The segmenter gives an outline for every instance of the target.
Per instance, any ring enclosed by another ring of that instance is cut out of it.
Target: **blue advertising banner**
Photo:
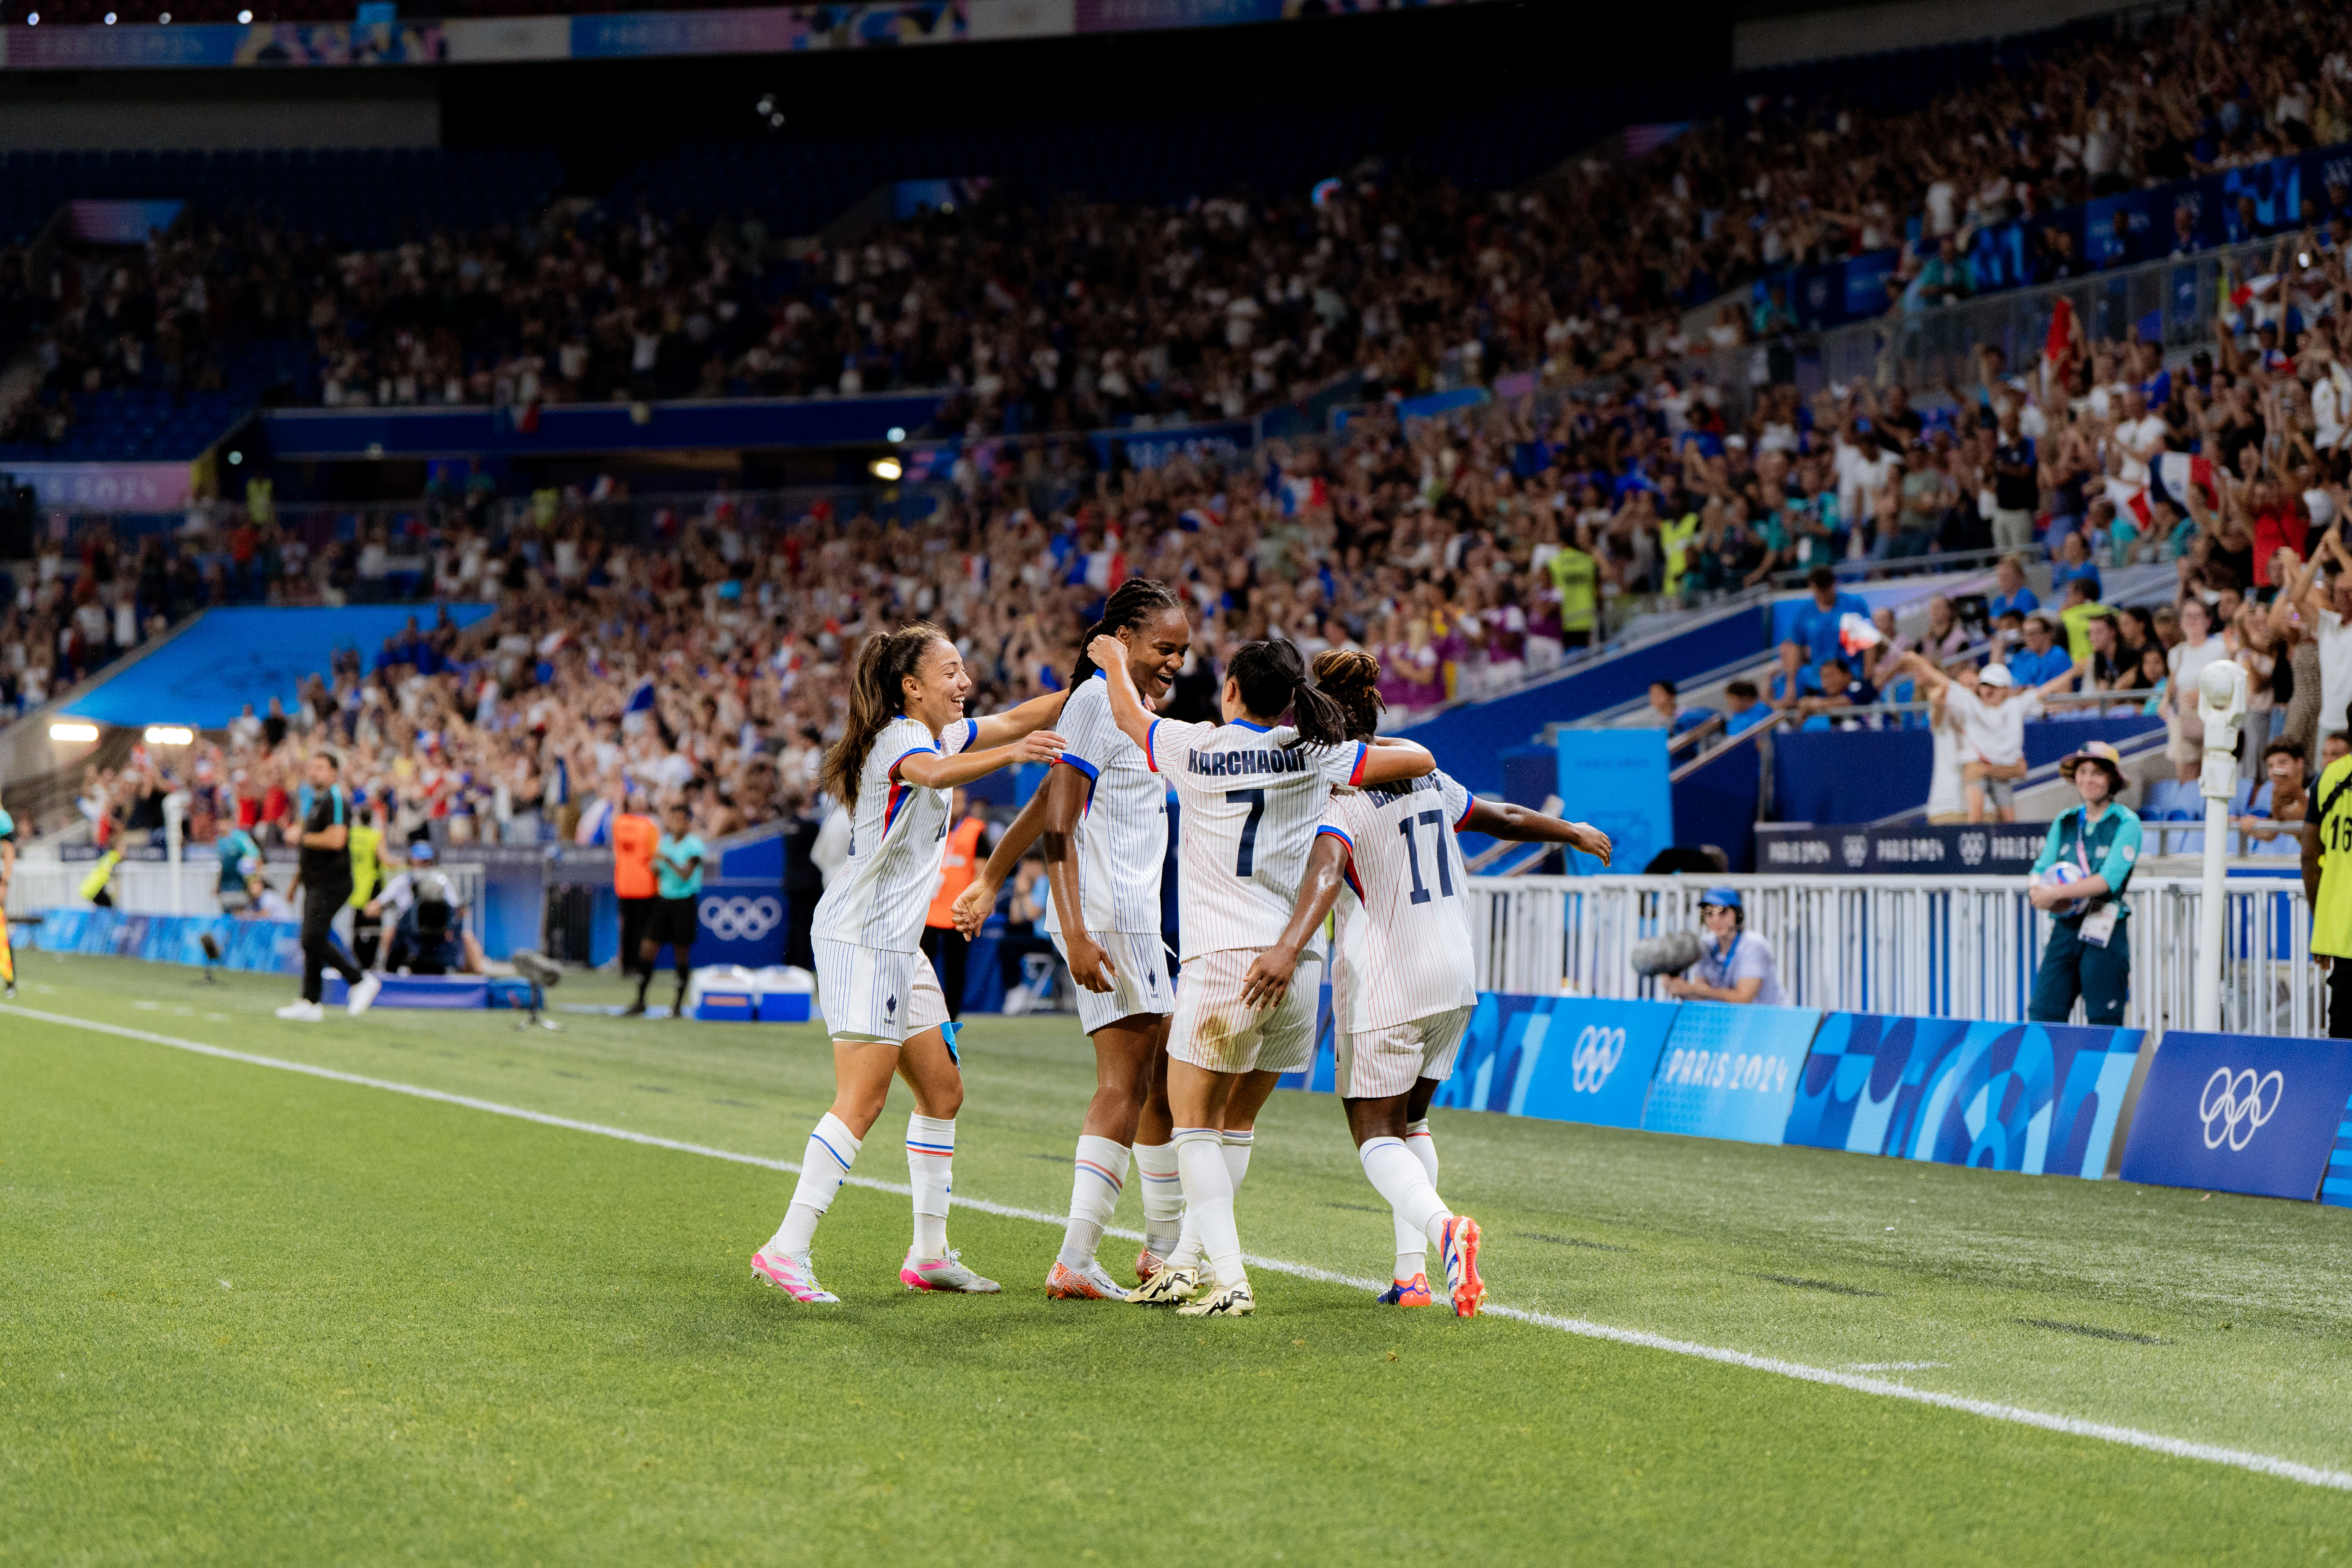
[[[1780,1143],[1821,1016],[1819,1010],[1775,1008],[1696,1001],[1681,1006],[1667,1040],[1664,1059],[1651,1088],[1640,1126],[1648,1131],[1772,1144]]]
[[[1577,816],[1610,835],[1613,847],[1613,865],[1621,871],[1639,871],[1655,854],[1675,843],[1665,730],[1647,729],[1563,729],[1558,733],[1559,793],[1564,801],[1578,803]],[[1594,875],[1602,868],[1598,858],[1571,849],[1565,854],[1572,875]]]
[[[2136,1108],[2121,1172],[2126,1181],[2308,1200],[2315,1197],[2339,1136],[2348,1096],[2352,1098],[2352,1057],[2337,1042],[2177,1031],[2167,1034],[2153,1060]]]
[[[1785,1131],[1785,1142],[2035,1174],[2064,1174],[2098,1180],[2105,1172],[2124,1097],[2144,1036],[2137,1030],[1920,1019],[1840,1013],[1828,1016],[1816,1037]]]
[[[108,909],[60,909],[45,911],[39,924],[12,924],[10,939],[19,952],[33,951],[142,958],[149,962],[205,964],[200,937],[211,933],[222,949],[224,968],[257,973],[297,974],[300,972],[299,923],[223,917],[131,915]]]
[[[1646,1093],[1663,1047],[1681,1008],[1670,1003],[1482,993],[1458,1056],[1454,1072],[1435,1096],[1436,1105],[1628,1128],[1641,1125]]]

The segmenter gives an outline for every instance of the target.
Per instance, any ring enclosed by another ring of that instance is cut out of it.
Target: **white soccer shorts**
[[[1450,1079],[1473,1008],[1465,1006],[1374,1031],[1338,1037],[1336,1087],[1342,1099],[1374,1100],[1407,1094],[1419,1079]]]
[[[1307,1067],[1313,1060],[1321,965],[1317,954],[1302,953],[1285,999],[1273,1009],[1254,1009],[1242,999],[1243,982],[1257,952],[1238,948],[1203,954],[1184,963],[1170,1039],[1170,1057],[1219,1073],[1236,1074],[1255,1070],[1294,1072]]]
[[[1138,1015],[1167,1016],[1175,1010],[1173,989],[1168,976],[1163,939],[1158,932],[1147,933],[1113,933],[1094,938],[1105,949],[1115,970],[1113,990],[1097,994],[1072,981],[1083,1030],[1090,1035],[1104,1026]],[[1051,938],[1066,964],[1069,954],[1063,934],[1055,931]]]
[[[949,1021],[944,997],[929,958],[924,953],[881,950],[820,938],[813,941],[819,983],[817,1004],[828,1033],[835,1037],[858,1037],[898,1043]]]

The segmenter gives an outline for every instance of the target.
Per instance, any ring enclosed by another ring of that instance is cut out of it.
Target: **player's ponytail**
[[[1348,739],[1347,716],[1339,704],[1313,687],[1297,647],[1288,641],[1267,639],[1244,644],[1234,655],[1225,672],[1236,684],[1244,709],[1255,717],[1272,719],[1289,710],[1301,741],[1315,744],[1335,745]]]
[[[1086,650],[1096,637],[1136,629],[1163,611],[1181,608],[1178,600],[1165,585],[1152,579],[1129,578],[1108,597],[1101,617],[1080,638],[1080,654],[1068,680],[1071,690],[1097,673],[1097,666]]]
[[[1371,654],[1357,649],[1331,648],[1317,655],[1310,667],[1318,689],[1337,701],[1346,715],[1350,738],[1366,742],[1374,738],[1386,703],[1377,689],[1381,673],[1381,664]]]
[[[882,729],[903,712],[903,680],[915,672],[932,642],[944,639],[944,633],[929,623],[917,621],[892,632],[868,635],[859,649],[851,685],[847,722],[841,737],[825,755],[821,774],[822,788],[854,811],[865,759]]]

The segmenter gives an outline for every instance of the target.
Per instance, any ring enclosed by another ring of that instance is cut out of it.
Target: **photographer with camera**
[[[456,901],[446,875],[439,870],[434,847],[425,840],[410,846],[408,868],[394,878],[364,911],[378,920],[387,909],[394,915],[385,965],[390,972],[428,975],[487,973],[479,942],[462,928],[463,905]]]

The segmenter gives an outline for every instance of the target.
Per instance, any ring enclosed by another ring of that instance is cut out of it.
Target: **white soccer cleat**
[[[362,979],[351,987],[348,1002],[348,1014],[354,1017],[363,1015],[373,1005],[383,988],[383,982],[380,975],[373,972],[363,973]]]
[[[1148,1281],[1152,1275],[1167,1266],[1167,1258],[1152,1251],[1148,1244],[1139,1250],[1135,1263],[1136,1278],[1139,1284]]]
[[[283,1021],[315,1022],[322,1021],[325,1016],[323,1007],[318,1003],[299,1000],[275,1009],[275,1016]]]
[[[1178,1308],[1179,1315],[1190,1317],[1227,1316],[1245,1316],[1254,1314],[1254,1296],[1247,1280],[1244,1279],[1233,1285],[1224,1287]]]
[[[1010,1016],[1024,1015],[1029,1007],[1031,998],[1025,984],[1017,984],[1005,993],[1001,1008],[1001,1015]]]
[[[781,1291],[795,1301],[809,1304],[838,1303],[838,1298],[823,1288],[815,1279],[810,1261],[764,1247],[751,1257],[751,1264],[754,1279]]]
[[[899,1281],[910,1290],[954,1293],[1000,1293],[1001,1286],[961,1265],[959,1253],[952,1248],[941,1258],[919,1261],[910,1249],[900,1269]]]
[[[1163,1265],[1138,1288],[1126,1293],[1124,1299],[1128,1303],[1156,1306],[1176,1304],[1188,1301],[1199,1288],[1199,1272],[1194,1267],[1183,1265]]]
[[[1082,1268],[1074,1269],[1056,1260],[1050,1270],[1046,1291],[1049,1299],[1120,1300],[1125,1299],[1126,1293],[1094,1259],[1089,1258]]]

